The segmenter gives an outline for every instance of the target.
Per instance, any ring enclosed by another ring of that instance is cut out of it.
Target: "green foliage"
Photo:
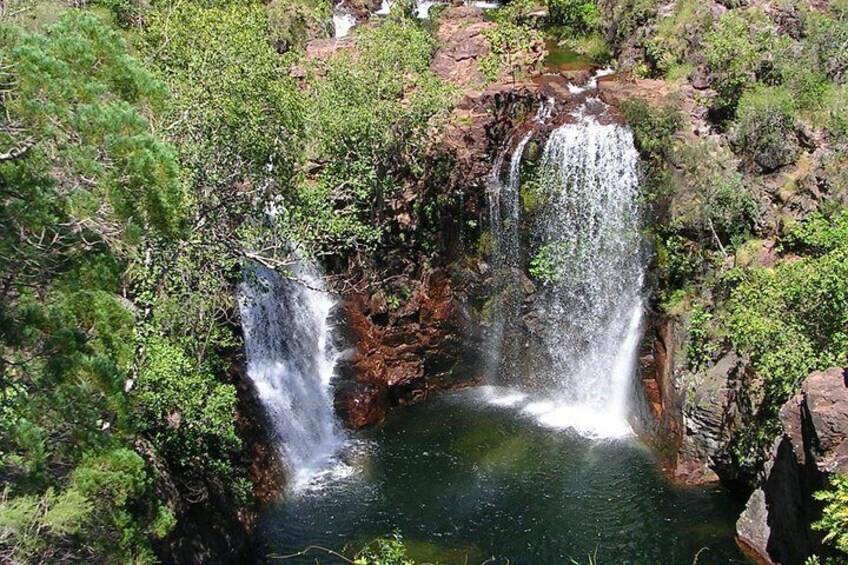
[[[509,73],[514,79],[536,69],[526,67],[526,56],[542,43],[542,35],[533,25],[526,15],[536,6],[529,0],[518,0],[505,5],[494,11],[493,18],[498,25],[484,30],[484,34],[490,42],[490,55],[484,58],[481,64],[481,71],[488,80],[494,80],[504,73]]]
[[[713,17],[709,4],[696,0],[683,0],[675,3],[672,12],[658,19],[655,32],[645,42],[645,50],[647,58],[660,75],[664,75],[671,78],[674,73],[686,68],[692,54],[697,52],[702,48],[701,41],[705,33],[712,27]]]
[[[292,177],[301,138],[303,100],[267,38],[267,17],[262,5],[236,3],[208,8],[196,3],[178,3],[173,6],[152,12],[146,17],[145,44],[173,93],[168,111],[175,123],[170,135],[179,143],[182,163],[190,181],[204,186],[206,197],[226,198],[218,192],[230,190],[232,181],[262,181],[268,177],[267,168],[272,167],[281,183]]]
[[[709,233],[719,240],[717,245],[735,247],[751,236],[755,224],[760,216],[760,208],[743,182],[742,174],[733,172],[715,175],[705,188],[699,216],[701,221],[699,222],[702,233]]]
[[[596,3],[592,0],[548,0],[549,24],[566,28],[571,35],[583,35],[598,30],[601,20],[601,13]]]
[[[4,102],[5,112],[0,133],[0,147],[9,154],[34,153],[24,162],[3,162],[3,176],[50,174],[55,185],[52,192],[60,196],[77,221],[89,225],[106,236],[121,230],[121,223],[151,227],[170,235],[178,229],[182,195],[175,150],[154,136],[149,127],[150,108],[160,102],[164,93],[163,85],[129,55],[122,37],[91,13],[71,11],[41,34],[24,34],[7,26],[0,29],[3,67],[8,69],[2,80],[13,88]]]
[[[686,354],[687,370],[694,372],[702,370],[712,361],[716,346],[710,325],[713,316],[702,303],[695,303],[691,308],[687,331],[689,339],[686,346]]]
[[[738,121],[737,141],[745,154],[765,171],[771,171],[794,162],[800,152],[795,134],[795,107],[792,93],[781,87],[758,87],[742,95],[737,111]]]
[[[848,478],[844,475],[835,475],[830,480],[829,489],[820,491],[814,494],[816,499],[825,503],[822,518],[813,525],[814,529],[825,533],[824,541],[832,545],[843,553],[848,553]]]
[[[0,130],[0,260],[3,283],[0,298],[0,470],[9,485],[0,504],[0,553],[22,562],[151,562],[150,538],[165,536],[174,526],[176,517],[154,497],[152,485],[164,473],[191,464],[180,487],[198,475],[226,470],[227,480],[217,479],[224,494],[241,487],[230,466],[237,443],[233,430],[233,388],[220,385],[212,371],[222,371],[213,352],[234,342],[223,321],[224,291],[232,304],[232,250],[202,228],[212,215],[197,218],[196,168],[184,175],[177,158],[196,163],[191,139],[175,136],[181,151],[160,137],[159,119],[174,106],[162,81],[133,57],[121,34],[91,12],[70,9],[41,33],[28,33],[5,23],[0,26],[0,58],[3,62],[4,110]],[[152,381],[163,387],[147,395],[143,405],[127,395],[138,369],[137,338],[151,334],[168,335],[179,352],[190,351],[169,364],[160,359],[161,375],[141,370],[136,392]],[[155,473],[135,450],[159,430],[146,419],[154,398],[180,408],[198,421],[184,420],[181,429],[163,431],[145,455],[158,460]],[[196,449],[211,449],[203,460],[187,463],[179,449],[181,439]],[[164,369],[176,365],[190,378],[175,383]],[[180,132],[190,114],[185,111],[169,130]],[[225,270],[211,278],[216,265]],[[198,295],[188,299],[188,287]],[[206,401],[200,409],[194,399]]]
[[[563,266],[561,263],[561,255],[554,244],[549,244],[541,247],[536,253],[530,261],[529,270],[531,276],[541,282],[546,283],[554,284],[560,281]]]
[[[197,365],[179,346],[162,338],[151,338],[145,345],[144,360],[132,398],[147,428],[160,450],[180,472],[184,481],[225,481],[231,479],[233,470],[227,463],[229,456],[241,446],[234,429],[235,391],[232,386],[219,383],[211,375],[207,367]]]
[[[271,39],[280,50],[297,49],[302,49],[309,40],[330,37],[332,16],[332,3],[326,0],[278,0],[269,4],[267,8],[268,16],[268,22]]]
[[[671,105],[658,108],[651,107],[645,100],[633,98],[624,101],[621,106],[621,111],[627,123],[633,131],[636,147],[646,160],[656,162],[660,162],[668,158],[672,150],[675,134],[680,126],[681,120],[679,111]]]
[[[614,32],[612,39],[613,44],[617,45],[626,41],[635,33],[637,29],[654,19],[660,4],[659,0],[623,0],[613,3],[608,16],[615,25],[611,28]]]
[[[371,542],[354,556],[353,561],[354,565],[415,565],[415,563],[407,554],[407,550],[399,533],[392,536],[387,538],[379,538]]]
[[[0,548],[5,548],[10,558],[26,562],[39,556],[44,559],[67,560],[86,556],[91,559],[100,554],[111,554],[116,560],[146,563],[154,561],[152,554],[146,546],[146,532],[144,523],[138,523],[130,513],[150,484],[144,462],[139,455],[129,449],[119,448],[97,457],[89,458],[74,470],[67,487],[59,493],[50,487],[41,495],[10,496],[8,489],[0,497]],[[80,540],[85,542],[81,550],[75,547]]]
[[[844,231],[844,225],[834,228],[819,219],[798,231],[800,240],[819,246],[817,254],[781,264],[773,269],[759,269],[738,275],[742,278],[732,292],[721,321],[721,325],[733,348],[750,356],[754,368],[764,380],[765,402],[759,416],[762,425],[751,429],[738,448],[743,459],[756,459],[763,448],[772,438],[778,409],[798,388],[810,371],[835,366],[841,366],[848,362],[848,240],[834,237]],[[846,223],[844,213],[835,221]]]
[[[319,63],[320,69],[309,69],[309,82],[313,99],[307,115],[306,137],[311,140],[308,150],[315,160],[326,163],[315,177],[302,182],[291,196],[291,205],[284,209],[278,220],[304,248],[314,253],[372,248],[382,240],[387,201],[398,194],[404,178],[422,175],[426,161],[423,149],[427,130],[434,121],[447,116],[454,90],[430,72],[429,65],[435,46],[433,38],[411,18],[393,16],[380,26],[361,30],[357,35],[357,50],[341,51],[328,60]]]
[[[713,75],[713,83],[718,95],[714,109],[721,116],[732,116],[743,93],[754,84],[757,78],[766,78],[771,70],[769,56],[773,52],[779,51],[781,45],[785,45],[785,39],[780,39],[773,26],[758,9],[752,8],[743,10],[731,10],[722,15],[712,30],[705,35],[705,55]]]

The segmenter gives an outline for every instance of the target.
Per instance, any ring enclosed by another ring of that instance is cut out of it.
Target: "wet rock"
[[[349,325],[354,351],[336,387],[336,410],[349,427],[360,427],[381,422],[392,407],[420,402],[432,392],[465,386],[477,381],[475,367],[480,354],[480,331],[468,308],[463,306],[462,295],[444,270],[432,269],[424,275],[419,287],[405,303],[392,308],[376,295],[352,294],[345,298],[343,306]],[[384,317],[375,318],[372,314],[376,306],[386,310]],[[404,286],[414,284],[404,278]]]
[[[385,418],[389,405],[388,387],[385,383],[378,381],[366,383],[351,381],[343,381],[336,386],[334,404],[335,410],[342,420],[351,428],[356,429],[379,423]]]
[[[821,533],[812,530],[811,525],[820,516],[821,504],[813,499],[812,494],[825,486],[829,475],[848,471],[848,389],[845,370],[837,367],[824,371],[811,373],[802,386],[801,391],[781,408],[780,415],[782,434],[776,439],[760,485],[754,492],[737,524],[738,539],[766,562],[785,565],[802,563],[812,554],[822,554]]]

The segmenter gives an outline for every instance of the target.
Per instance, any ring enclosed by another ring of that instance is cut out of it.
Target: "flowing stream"
[[[323,282],[319,270],[301,263],[293,269],[292,279],[288,279],[263,266],[255,266],[247,270],[240,292],[239,301],[247,361],[247,370],[272,427],[273,438],[288,469],[290,487],[296,490],[327,470],[344,443],[344,437],[335,418],[330,395],[330,383],[338,354],[333,343],[330,316],[334,304],[329,294],[322,291]]]

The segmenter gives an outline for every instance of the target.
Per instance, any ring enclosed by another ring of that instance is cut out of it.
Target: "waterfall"
[[[603,125],[591,116],[578,114],[576,123],[563,125],[551,134],[542,157],[540,179],[543,193],[550,199],[548,209],[538,221],[535,231],[541,252],[549,261],[548,281],[538,301],[545,329],[541,337],[553,362],[545,378],[548,387],[556,391],[563,405],[540,416],[545,423],[575,428],[588,434],[610,436],[628,434],[627,414],[640,331],[644,266],[639,229],[638,157],[630,131],[615,124]]]
[[[338,355],[333,343],[330,316],[334,303],[329,294],[322,291],[323,279],[316,267],[298,263],[293,272],[292,281],[263,266],[253,266],[247,270],[238,295],[247,361],[247,371],[272,426],[273,439],[288,470],[292,487],[297,488],[305,484],[324,468],[343,445],[344,438],[335,419],[331,400],[330,383]]]
[[[496,158],[487,184],[487,197],[489,205],[490,233],[493,248],[492,256],[496,270],[495,277],[495,295],[498,305],[494,312],[488,342],[487,373],[491,374],[497,372],[502,366],[504,348],[507,331],[511,330],[514,320],[510,314],[517,309],[519,300],[518,290],[520,286],[521,249],[519,232],[520,214],[520,166],[524,151],[534,132],[532,130],[521,138],[511,154],[506,184],[501,179],[501,170],[508,154],[510,143]]]
[[[334,9],[333,15],[334,37],[339,38],[347,36],[352,28],[357,24],[356,20],[352,13],[350,13],[343,3],[339,3]]]
[[[638,186],[638,158],[629,129],[613,124],[601,124],[584,109],[574,115],[575,120],[554,130],[547,141],[537,172],[537,198],[542,204],[532,220],[531,233],[535,255],[530,264],[541,283],[533,299],[530,315],[537,321],[532,331],[539,346],[522,364],[533,389],[509,390],[506,394],[489,398],[494,404],[517,406],[546,426],[573,429],[588,437],[619,437],[632,433],[628,422],[636,357],[641,331],[644,262],[640,234],[640,212]],[[528,137],[523,138],[512,157],[509,183],[499,191],[490,191],[490,207],[497,237],[495,242],[496,256],[513,255],[508,265],[522,264],[518,241],[517,216],[509,222],[504,218],[507,200],[513,201],[518,215],[518,200],[520,159]],[[514,307],[504,315],[513,321],[522,314]]]

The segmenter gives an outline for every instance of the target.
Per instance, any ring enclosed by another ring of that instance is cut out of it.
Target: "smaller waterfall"
[[[334,303],[329,294],[322,291],[323,281],[317,269],[300,263],[292,273],[298,281],[288,280],[272,270],[261,266],[254,266],[247,270],[239,294],[239,301],[247,361],[247,372],[269,417],[281,456],[289,471],[291,484],[295,489],[305,484],[325,467],[343,445],[344,437],[337,424],[331,403],[330,384],[338,355],[333,343],[330,316]]]
[[[335,8],[333,14],[334,37],[339,38],[347,36],[352,28],[357,24],[356,20],[352,13],[350,13],[343,3],[339,3]]]

